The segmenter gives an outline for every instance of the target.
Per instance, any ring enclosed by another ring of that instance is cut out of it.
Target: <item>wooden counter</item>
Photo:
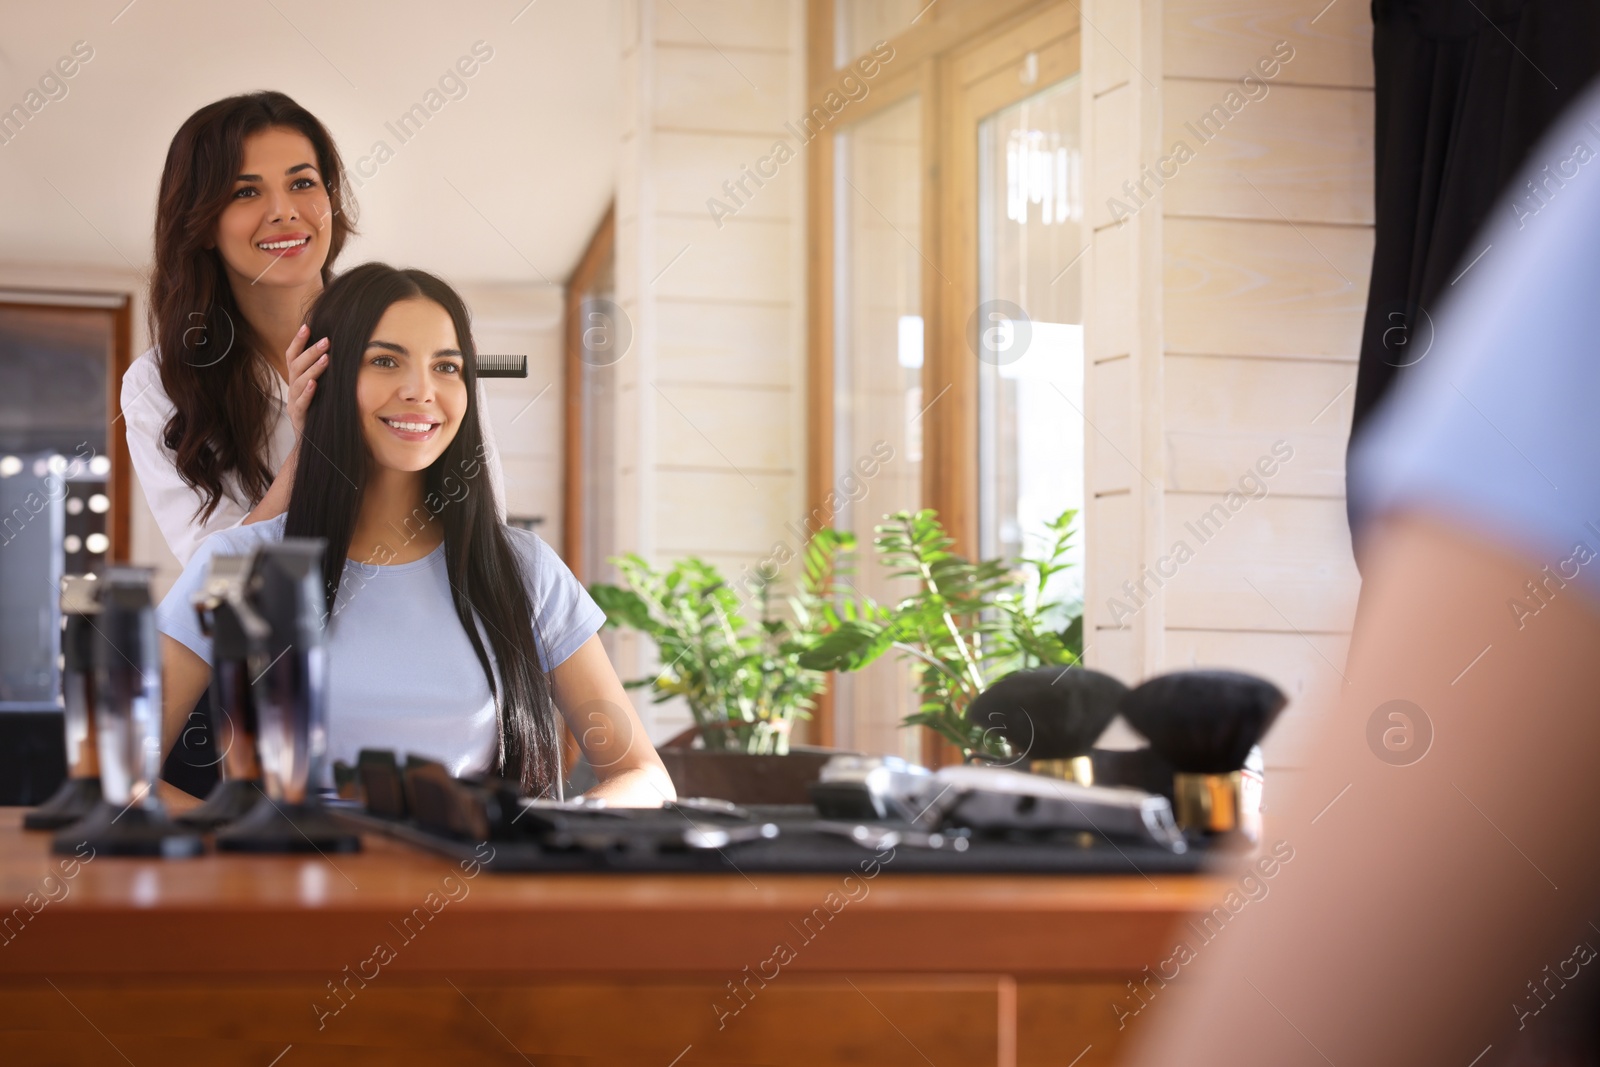
[[[939,876],[895,873],[891,861],[871,880],[828,875],[502,875],[470,870],[371,835],[361,855],[257,858],[231,855],[167,862],[98,857],[76,867],[49,852],[49,836],[20,830],[21,808],[0,811],[0,1063],[246,1064],[281,1067],[321,1064],[617,1064],[686,1067],[695,1064],[1043,1065],[1085,1067],[1115,1063],[1123,1037],[1113,1003],[1133,1003],[1126,980],[1169,955],[1183,914],[1209,908],[1226,893],[1227,883],[1208,877]]]

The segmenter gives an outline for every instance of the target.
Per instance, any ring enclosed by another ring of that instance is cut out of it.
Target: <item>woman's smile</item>
[[[393,416],[377,416],[380,422],[384,423],[394,435],[405,441],[412,442],[426,442],[433,438],[442,424],[440,420],[433,416],[407,413]]]
[[[270,255],[280,258],[302,255],[309,249],[313,239],[311,234],[303,232],[291,232],[270,236],[255,243],[258,249]]]

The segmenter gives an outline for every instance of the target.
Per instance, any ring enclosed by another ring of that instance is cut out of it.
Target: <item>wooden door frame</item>
[[[615,205],[613,201],[600,220],[564,287],[563,344],[564,440],[563,471],[563,556],[570,570],[581,577],[589,572],[584,533],[588,517],[583,504],[586,455],[584,450],[582,332],[581,307],[595,280],[615,251]]]
[[[907,32],[889,40],[898,69],[812,143],[807,166],[807,413],[806,490],[808,501],[827,501],[834,474],[835,205],[833,201],[834,135],[915,92],[921,96],[922,252],[922,317],[924,323],[922,505],[936,509],[957,550],[973,556],[978,551],[977,382],[975,356],[965,348],[966,316],[976,304],[976,151],[970,135],[978,120],[1011,102],[1006,100],[973,115],[969,88],[1034,51],[1070,52],[1071,69],[1059,74],[1062,56],[1043,57],[1036,82],[1019,86],[1014,99],[1022,99],[1082,69],[1078,10],[1072,0],[949,0],[923,9]],[[860,57],[835,65],[835,0],[807,0],[807,100],[820,102]],[[820,745],[837,745],[831,686],[814,710],[812,734]],[[927,729],[922,736],[923,762],[934,767],[960,760],[956,749]]]

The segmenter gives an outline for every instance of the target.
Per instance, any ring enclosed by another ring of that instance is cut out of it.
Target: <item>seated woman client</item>
[[[558,708],[600,779],[589,793],[619,805],[656,806],[676,794],[596,635],[604,615],[556,554],[538,536],[499,521],[494,490],[485,472],[473,346],[467,309],[449,285],[427,273],[372,263],[351,270],[329,283],[310,313],[311,336],[330,338],[328,366],[308,410],[287,512],[272,519],[217,532],[203,542],[157,611],[163,650],[164,750],[168,749],[210,677],[210,642],[200,634],[191,602],[213,555],[236,554],[284,536],[325,538],[324,576],[328,597],[328,742],[322,786],[334,759],[354,762],[360,748],[383,748],[438,759],[455,775],[495,771],[517,780],[530,795],[556,796],[561,777]]]

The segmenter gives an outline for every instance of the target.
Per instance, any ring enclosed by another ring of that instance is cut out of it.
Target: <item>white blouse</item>
[[[162,385],[156,348],[149,349],[131,364],[123,378],[120,400],[129,451],[135,473],[160,530],[181,566],[187,564],[207,535],[239,526],[258,502],[247,499],[234,472],[223,475],[224,492],[212,514],[202,524],[197,515],[204,497],[199,489],[187,485],[175,467],[175,455],[163,442],[164,428],[176,410]],[[295,446],[295,434],[288,413],[288,383],[274,371],[268,375],[276,388],[265,462],[274,477]],[[480,379],[477,400],[489,474],[501,520],[506,518],[503,470],[489,418],[484,387]]]

